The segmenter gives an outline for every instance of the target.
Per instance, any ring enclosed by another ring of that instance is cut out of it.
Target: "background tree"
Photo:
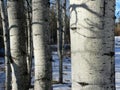
[[[6,86],[5,90],[10,90],[11,88],[11,70],[9,57],[10,53],[10,45],[9,36],[8,23],[7,15],[5,3],[4,4],[5,1],[4,0],[0,0],[1,15],[2,21],[3,31],[4,43],[5,55],[4,53],[5,57],[5,70],[6,74],[5,85]]]
[[[72,64],[72,90],[115,90],[115,81],[114,54],[114,23],[115,25],[114,18],[114,12],[115,0],[70,0],[70,19],[71,39],[71,44]]]
[[[25,6],[26,10],[26,20],[27,24],[26,31],[26,35],[27,41],[26,39],[27,43],[26,41],[27,45],[26,43],[27,53],[27,64],[28,74],[28,78],[29,88],[31,85],[31,73],[32,63],[32,59],[33,53],[32,55],[33,50],[33,46],[32,43],[33,45],[32,38],[32,25],[31,27],[32,19],[32,10],[31,3],[32,5],[32,0],[26,0],[25,3],[26,8]]]
[[[12,75],[12,90],[28,90],[28,73],[27,69],[26,56],[26,45],[25,41],[26,43],[25,28],[26,23],[25,19],[25,15],[24,10],[25,10],[24,5],[24,1],[22,0],[7,0],[7,5],[8,9],[7,7],[8,15],[9,26],[10,36],[10,47],[11,59]]]
[[[3,34],[2,23],[1,12],[0,14],[0,49],[3,48],[4,48],[4,47]],[[0,55],[1,57],[1,53]],[[3,56],[3,55],[2,54],[2,56]]]
[[[57,4],[56,0],[54,0],[50,2],[51,6],[50,4],[50,24],[49,22],[50,26],[50,38],[51,44],[57,44],[57,32],[58,28],[57,25],[58,17],[57,19],[58,15],[57,12],[58,14],[58,8],[56,6],[56,2]],[[61,2],[60,8],[61,6],[61,13],[62,11],[61,16],[62,17],[61,20],[62,24],[63,22],[62,29],[64,29],[65,29],[65,34],[64,34],[64,30],[63,30],[62,34],[63,32],[64,35],[61,35],[64,37],[61,37],[65,39],[62,39],[66,42],[65,43],[69,44],[70,42],[69,43],[70,39],[70,35],[69,31],[70,33],[69,28],[69,16],[68,12],[69,14],[68,5],[68,1],[62,0],[58,2]],[[64,18],[65,16],[65,20]],[[66,25],[66,29],[65,28]]]
[[[66,0],[63,1],[62,11],[63,13],[62,12],[63,16],[62,14],[63,18],[63,29],[62,42],[63,46],[62,44],[63,48],[63,55],[64,53],[64,47],[66,34],[66,21],[67,23],[66,16],[67,16],[66,13]]]
[[[54,5],[53,4],[50,8],[50,12],[49,10],[50,14],[50,19],[49,23],[50,29],[50,43],[52,44],[56,44],[57,42],[57,24],[56,11],[55,13],[56,9]]]
[[[115,36],[120,36],[120,23],[118,21],[115,26]]]
[[[62,47],[63,43],[63,23],[62,19],[63,21],[62,16],[62,7],[61,0],[56,0],[56,4],[57,14],[57,50],[59,58],[59,83],[63,83],[63,45]]]

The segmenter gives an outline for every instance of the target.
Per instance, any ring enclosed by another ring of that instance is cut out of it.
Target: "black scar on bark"
[[[71,27],[72,30],[76,30],[78,28],[76,27]]]
[[[89,85],[89,83],[83,82],[79,82],[77,83],[84,87],[85,86]]]
[[[103,55],[109,56],[113,57],[115,53],[114,52],[110,52],[108,53],[104,53]]]

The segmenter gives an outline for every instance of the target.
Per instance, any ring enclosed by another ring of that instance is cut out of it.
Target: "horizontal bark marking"
[[[46,77],[43,78],[35,79],[35,83],[37,81],[50,81],[52,79],[48,78],[44,78]]]
[[[89,85],[89,83],[83,82],[76,82],[79,84],[84,87],[85,86]]]
[[[103,53],[103,55],[110,56],[112,57],[116,54],[113,52],[109,52],[107,53]]]
[[[76,27],[71,27],[72,30],[76,30],[78,28]]]
[[[44,25],[44,22],[40,21],[42,22],[32,22],[32,25],[37,24]]]
[[[104,84],[100,83],[102,84],[97,84],[84,82],[76,82],[83,87],[90,85],[95,85],[100,86],[111,85],[112,88],[114,85],[115,84],[109,83],[102,83]]]

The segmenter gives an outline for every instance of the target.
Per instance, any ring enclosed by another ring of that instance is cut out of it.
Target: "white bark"
[[[115,0],[70,0],[70,18],[71,38],[71,44],[72,64],[72,90],[115,90],[115,81],[114,56],[114,12]]]
[[[10,53],[10,45],[9,41],[10,43],[9,38],[8,24],[7,17],[6,13],[5,4],[3,0],[0,1],[1,14],[2,20],[3,32],[4,42],[5,56],[5,70],[6,74],[5,85],[5,90],[10,90],[11,88],[11,70],[9,57]]]
[[[34,53],[35,63],[35,77],[34,90],[51,90],[51,62],[49,57],[48,42],[46,33],[48,32],[48,13],[49,15],[48,7],[49,5],[48,0],[33,0],[32,3],[32,12],[33,10],[32,17],[32,24],[33,40]]]
[[[11,62],[12,70],[12,90],[28,90],[28,74],[27,70],[26,55],[26,48],[25,41],[26,43],[25,34],[25,27],[26,23],[25,22],[24,5],[23,0],[8,0],[7,3],[8,19],[9,23],[10,37],[10,48],[11,54],[12,64]]]

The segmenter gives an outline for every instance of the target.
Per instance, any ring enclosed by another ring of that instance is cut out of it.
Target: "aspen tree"
[[[115,23],[114,16],[115,4],[115,0],[70,0],[70,24],[71,42],[72,70],[72,90],[115,90],[115,79],[114,52],[114,27]]]
[[[8,15],[9,26],[10,36],[10,49],[12,64],[11,62],[12,72],[12,90],[28,90],[28,73],[27,69],[26,54],[26,44],[25,27],[26,23],[25,19],[24,4],[24,0],[7,0],[7,5],[8,9],[7,7]]]
[[[48,29],[49,15],[48,17],[49,11],[49,0],[32,0],[32,24],[33,40],[34,55],[35,63],[35,77],[34,90],[51,90],[51,62],[49,55],[48,37],[47,35]]]

